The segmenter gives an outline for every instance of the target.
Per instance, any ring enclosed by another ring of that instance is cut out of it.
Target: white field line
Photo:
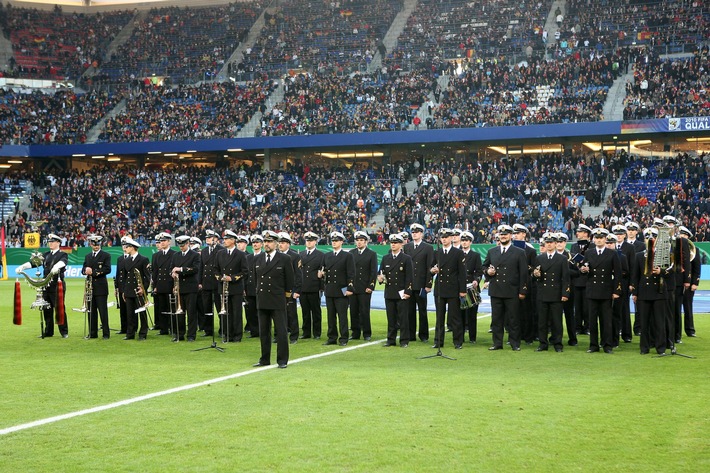
[[[276,364],[255,368],[249,370],[178,387],[139,396],[103,405],[46,418],[1,429],[0,435],[5,435],[73,418],[104,411],[136,403],[217,383],[234,379],[276,368]],[[289,361],[290,365],[350,351],[379,344],[387,340],[383,339],[337,349],[330,351],[303,357]],[[478,319],[491,317],[487,314],[478,317]],[[435,329],[431,327],[430,331]]]

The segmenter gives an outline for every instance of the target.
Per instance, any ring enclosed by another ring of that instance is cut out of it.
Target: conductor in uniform
[[[491,327],[493,344],[488,350],[499,350],[503,348],[504,325],[507,321],[509,328],[509,340],[511,347],[514,351],[520,351],[520,327],[519,314],[520,302],[526,298],[528,291],[528,264],[525,251],[511,244],[511,237],[513,230],[511,226],[503,224],[498,226],[497,231],[499,237],[500,245],[489,249],[483,264],[484,275],[489,282],[489,293],[491,300]]]
[[[458,349],[462,349],[464,336],[461,309],[461,298],[466,297],[466,271],[464,253],[459,249],[452,246],[453,231],[444,227],[439,233],[441,247],[434,253],[434,265],[431,269],[432,274],[436,274],[436,283],[434,287],[434,292],[436,308],[435,348],[440,348],[444,346],[445,334],[445,324],[447,315],[452,331],[454,347]]]
[[[199,253],[190,249],[190,237],[187,235],[181,235],[175,239],[180,251],[173,255],[171,276],[179,283],[179,296],[182,306],[187,316],[187,342],[195,342],[198,325],[197,300],[199,281],[200,257]],[[178,333],[173,336],[181,339],[185,333],[185,315],[177,315],[177,321]]]
[[[398,325],[400,330],[400,347],[407,348],[409,342],[408,311],[409,299],[412,292],[413,267],[411,257],[402,251],[403,239],[400,234],[393,233],[389,237],[391,251],[383,256],[377,278],[379,282],[385,284],[384,294],[388,326],[385,347],[396,346],[396,338]]]
[[[413,289],[408,308],[409,326],[410,333],[409,340],[414,341],[417,335],[417,319],[419,327],[418,334],[421,341],[426,343],[429,339],[429,327],[427,307],[427,300],[432,288],[433,275],[430,271],[434,264],[434,249],[432,245],[423,241],[424,227],[416,222],[410,225],[412,241],[404,245],[404,252],[412,258],[413,266]]]
[[[44,331],[41,338],[54,337],[54,319],[55,312],[59,315],[58,281],[62,281],[64,296],[66,293],[66,286],[64,283],[64,275],[68,259],[68,254],[60,250],[61,238],[56,234],[50,233],[47,238],[47,243],[50,249],[43,254],[43,277],[45,278],[51,275],[48,284],[44,287],[43,294],[44,300],[49,302],[50,306],[42,309],[45,326]],[[62,338],[68,338],[68,326],[65,307],[60,308],[64,314],[64,319],[62,324],[58,324],[58,328]],[[34,267],[31,262],[27,262],[16,269],[18,274],[22,271]],[[57,315],[57,323],[60,319]]]
[[[287,368],[289,356],[289,346],[286,319],[286,308],[287,300],[291,298],[294,284],[294,275],[291,259],[285,254],[275,251],[279,237],[277,233],[267,230],[262,233],[264,244],[264,251],[255,259],[255,270],[261,353],[260,359],[254,366],[266,366],[270,364],[270,359],[272,342],[271,327],[273,322],[275,329],[277,341],[277,355],[276,360],[279,368]]]
[[[592,233],[594,246],[586,251],[583,264],[579,271],[588,276],[586,290],[586,295],[589,311],[590,344],[587,353],[599,352],[602,347],[604,352],[609,354],[613,353],[612,314],[612,301],[618,299],[622,293],[621,280],[621,261],[617,252],[606,248],[606,239],[609,234],[608,230],[601,228],[595,228]]]
[[[100,316],[101,322],[103,339],[110,339],[110,329],[108,315],[108,285],[107,276],[111,271],[111,258],[109,253],[101,249],[101,244],[104,237],[97,235],[90,235],[87,239],[91,248],[91,252],[86,255],[82,269],[82,274],[91,277],[92,293],[91,308],[89,315],[89,335],[86,337],[92,339],[98,338],[98,319]]]
[[[350,339],[357,340],[362,335],[366,341],[371,340],[372,332],[370,315],[371,299],[375,286],[377,275],[377,254],[366,246],[370,238],[365,231],[357,231],[354,235],[356,247],[352,252],[355,266],[355,277],[353,283],[353,294],[350,298],[350,313],[352,334]]]
[[[349,252],[341,249],[345,238],[341,232],[334,231],[330,235],[333,251],[325,254],[323,269],[318,274],[325,282],[325,293],[328,323],[327,341],[323,345],[335,345],[346,346],[349,337],[347,312],[348,308],[348,299],[353,293],[353,282],[355,275],[355,267],[353,255]]]
[[[145,290],[150,284],[151,276],[148,259],[137,252],[141,245],[131,238],[126,238],[123,242],[123,247],[126,254],[121,277],[125,281],[124,292],[124,299],[127,315],[127,327],[125,340],[131,340],[136,339],[136,332],[138,332],[138,341],[145,340],[147,336],[148,326],[147,310],[145,306],[147,302],[147,294]],[[138,326],[140,316],[140,329]]]
[[[324,265],[324,253],[315,247],[319,239],[318,235],[309,231],[304,234],[305,243],[306,249],[300,252],[302,267],[302,284],[300,298],[302,313],[302,333],[301,338],[306,339],[313,337],[315,339],[320,339],[322,330],[322,322],[321,293],[324,287],[323,280],[318,277],[318,273]]]
[[[557,236],[553,234],[545,234],[543,238],[545,251],[536,257],[532,276],[537,279],[537,300],[539,308],[538,313],[538,331],[539,345],[536,351],[547,351],[552,344],[556,352],[563,352],[562,335],[563,330],[562,320],[563,303],[568,300],[570,293],[570,283],[568,259],[556,251]],[[551,335],[548,341],[548,334],[551,327]]]

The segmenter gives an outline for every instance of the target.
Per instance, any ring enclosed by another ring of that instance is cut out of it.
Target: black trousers
[[[123,298],[123,292],[117,292],[117,298],[118,302],[117,303],[119,308],[120,326],[120,333],[126,334],[127,329],[127,315],[126,304]]]
[[[683,285],[675,287],[675,296],[673,316],[673,330],[670,335],[676,343],[680,342],[682,335],[682,331],[683,315],[682,311],[684,296],[685,289]]]
[[[547,302],[543,301],[538,301],[538,329],[539,347],[547,350],[549,345],[553,345],[557,349],[563,349],[562,338],[563,329],[562,326],[562,321],[563,303],[560,301]],[[551,335],[548,341],[548,331],[551,331]]]
[[[203,289],[201,294],[203,311],[202,314],[202,326],[206,335],[209,336],[213,335],[214,331],[214,316],[215,308],[218,313],[221,309],[221,299],[217,289],[211,290],[205,290]]]
[[[292,342],[299,338],[299,328],[297,306],[297,300],[292,298],[287,300],[287,329],[289,334],[289,338]]]
[[[109,325],[107,301],[108,295],[97,295],[92,298],[91,309],[89,315],[89,336],[92,338],[98,338],[98,319],[101,318],[102,334],[103,337],[110,337],[110,329]]]
[[[257,306],[256,300],[256,296],[252,296],[246,295],[245,314],[246,322],[250,332],[250,337],[259,337],[259,324]],[[247,329],[245,325],[245,332]]]
[[[371,319],[370,314],[372,293],[361,293],[359,294],[353,294],[350,298],[350,317],[351,321],[350,326],[353,339],[359,339],[361,335],[366,338],[372,337]]]
[[[537,336],[538,328],[536,306],[535,308],[536,299],[531,291],[525,300],[520,301],[519,310],[520,335],[522,340],[524,340],[529,344],[531,344]]]
[[[468,331],[469,341],[475,342],[477,339],[477,323],[478,305],[474,305],[468,309],[462,310],[463,323],[464,327],[464,331]]]
[[[574,311],[575,316],[576,332],[579,333],[587,333],[589,330],[589,316],[586,295],[586,287],[573,287]]]
[[[693,302],[695,291],[693,291],[688,287],[683,294],[683,301],[684,323],[685,332],[687,336],[692,336],[695,334],[694,321],[693,306]]]
[[[279,365],[287,364],[289,359],[289,345],[287,333],[286,315],[284,310],[264,309],[258,309],[259,328],[261,349],[261,356],[258,363],[265,364],[270,364],[271,349],[272,343],[272,333],[271,329],[272,325],[275,327],[277,343],[277,355],[276,360]]]
[[[227,311],[227,315],[220,315],[220,332],[224,342],[241,342],[243,335],[243,319],[242,312],[243,294],[229,294],[228,296]]]
[[[636,310],[641,327],[640,346],[640,353],[649,353],[651,343],[653,343],[658,354],[664,353],[666,349],[666,341],[667,341],[665,320],[666,320],[667,301],[665,299],[651,300],[641,300],[637,299],[636,306]]]
[[[577,336],[576,325],[576,321],[574,311],[574,295],[567,300],[567,301],[562,303],[563,305],[563,311],[565,323],[567,329],[568,339],[568,343],[573,346],[578,343]]]
[[[55,286],[54,290],[44,290],[43,296],[46,301],[50,303],[50,307],[43,309],[43,315],[45,326],[43,336],[46,337],[50,337],[54,336],[55,313],[58,308],[58,296],[57,289]],[[68,319],[66,311],[66,307],[62,307],[65,315],[63,324],[57,324],[61,335],[68,335]],[[64,285],[64,296],[66,296],[66,285]]]
[[[447,321],[452,330],[453,342],[455,346],[459,346],[463,344],[463,325],[459,297],[435,297],[436,315],[435,338],[435,344],[442,348],[444,344],[446,330],[445,325]]]
[[[320,292],[309,292],[300,294],[300,301],[302,312],[302,332],[304,338],[317,337],[321,337],[322,327],[322,313]]]
[[[429,327],[427,305],[428,300],[427,293],[423,296],[420,295],[421,288],[420,290],[415,289],[409,301],[408,314],[409,340],[416,340],[417,336],[417,313],[418,315],[418,331],[419,339],[426,342],[429,338]]]
[[[409,307],[409,300],[397,299],[385,299],[386,312],[388,324],[387,333],[387,342],[390,344],[396,344],[397,328],[399,325],[400,337],[400,344],[406,344],[410,341],[409,336],[410,332],[409,327],[409,315],[408,311]]]
[[[148,330],[148,324],[147,309],[143,310],[136,314],[136,309],[141,308],[138,304],[138,299],[134,297],[127,297],[125,302],[127,315],[126,338],[130,339],[134,339],[136,335],[137,330],[139,338],[146,338]],[[140,328],[138,328],[138,323],[140,319]]]
[[[326,297],[326,304],[328,323],[328,329],[327,333],[329,342],[339,341],[341,343],[347,343],[349,335],[348,328],[348,320],[347,316],[348,306],[348,297]]]
[[[613,349],[612,330],[612,299],[594,299],[588,298],[589,311],[590,349],[595,350],[600,350],[600,345],[605,349]]]
[[[491,297],[491,328],[492,332],[493,346],[497,348],[503,348],[504,328],[506,324],[509,328],[509,341],[512,348],[516,348],[520,346],[520,333],[518,316],[519,312],[520,299],[516,296],[511,298]]]
[[[170,300],[172,293],[156,293],[154,296],[154,306],[155,324],[162,335],[169,334],[171,330],[176,331],[176,327],[173,326],[175,322],[172,315],[173,307],[171,307]],[[182,332],[182,336],[184,336],[184,329]]]

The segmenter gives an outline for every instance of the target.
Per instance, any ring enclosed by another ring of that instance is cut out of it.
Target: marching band
[[[139,253],[140,244],[128,235],[121,239],[123,254],[117,258],[114,289],[124,340],[147,339],[151,306],[159,335],[172,335],[172,340],[194,342],[199,328],[207,337],[215,334],[214,313],[219,314],[219,331],[223,342],[240,342],[244,334],[261,339],[262,353],[257,365],[270,365],[270,346],[275,340],[279,367],[288,366],[288,345],[307,338],[319,339],[322,332],[321,299],[324,295],[327,318],[327,344],[345,346],[349,340],[371,339],[370,305],[377,282],[383,286],[388,325],[385,346],[399,345],[404,348],[418,339],[426,344],[429,338],[427,299],[433,288],[436,310],[435,349],[444,346],[446,326],[451,327],[454,347],[461,350],[466,332],[470,343],[476,343],[480,290],[487,285],[491,303],[492,350],[503,349],[506,342],[514,351],[538,341],[537,351],[563,351],[563,326],[567,325],[568,345],[577,346],[579,335],[589,335],[588,353],[613,353],[619,342],[630,343],[634,335],[640,335],[639,352],[646,355],[653,346],[658,356],[675,351],[684,328],[686,337],[695,337],[692,303],[700,279],[700,258],[691,239],[694,234],[669,214],[642,231],[634,221],[607,229],[578,225],[577,240],[568,252],[566,233],[544,233],[539,254],[528,242],[530,232],[522,224],[497,226],[496,243],[483,258],[470,247],[474,236],[465,230],[439,229],[437,249],[423,241],[425,226],[411,224],[412,241],[407,243],[402,232],[389,235],[390,250],[377,265],[377,253],[368,247],[369,235],[363,231],[355,232],[353,250],[342,249],[346,235],[335,230],[328,236],[333,250],[325,253],[315,247],[322,238],[310,231],[304,235],[306,249],[298,252],[290,248],[294,241],[288,232],[267,231],[247,237],[226,229],[222,235],[207,229],[204,248],[198,236],[182,235],[174,239],[180,251],[170,248],[174,237],[168,232],[157,233],[152,261]],[[38,290],[42,317],[42,338],[54,336],[54,315],[62,338],[69,337],[64,308],[64,275],[68,257],[59,247],[61,237],[49,234],[49,250],[16,269]],[[85,339],[110,339],[108,276],[111,272],[110,254],[102,249],[103,236],[89,235],[90,251],[85,257],[81,272],[85,277],[84,307],[89,327]],[[24,271],[42,265],[43,279],[32,279]],[[634,301],[635,319],[631,324],[630,299]],[[299,328],[297,305],[300,301],[302,324]]]

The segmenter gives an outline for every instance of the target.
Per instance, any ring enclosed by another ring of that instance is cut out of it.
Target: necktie
[[[271,260],[271,255],[269,254],[267,254],[266,259],[266,264],[269,264]]]
[[[600,256],[602,254],[602,250],[598,250],[598,255]]]
[[[548,258],[550,261],[553,257],[553,255],[551,254],[550,255],[549,253]]]
[[[312,252],[313,251],[308,250],[310,251],[307,251],[307,256],[310,256]]]
[[[209,247],[208,251],[208,255],[211,255],[212,249],[212,247]]]
[[[413,248],[416,250],[418,248],[418,244],[415,244]]]
[[[501,254],[504,254],[505,253],[507,248],[506,247],[502,247],[501,250]]]
[[[359,255],[362,255],[363,251],[364,250],[359,250]]]
[[[93,253],[93,258],[96,258],[97,257],[97,253]]]
[[[232,249],[231,249],[229,250],[228,251],[228,255],[230,255],[231,257],[232,253]]]
[[[444,255],[447,255],[448,254],[448,250],[446,248],[444,251]]]

